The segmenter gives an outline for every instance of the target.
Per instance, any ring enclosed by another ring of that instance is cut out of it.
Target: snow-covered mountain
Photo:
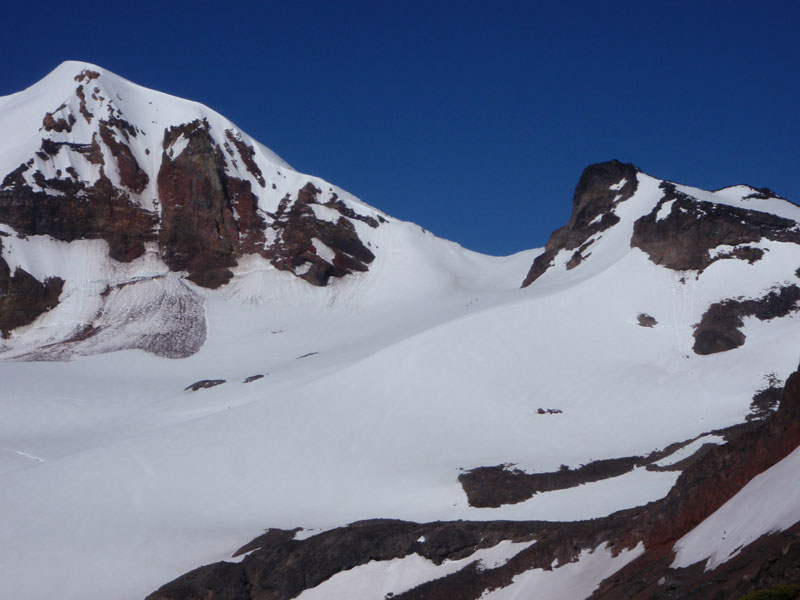
[[[589,166],[577,184],[570,221],[543,248],[501,258],[480,255],[384,214],[325,181],[300,173],[221,116],[201,105],[144,89],[94,65],[67,61],[30,89],[0,99],[0,378],[0,540],[0,598],[141,598],[171,579],[152,599],[393,598],[726,598],[797,577],[800,397],[797,380],[800,255],[800,208],[766,190],[741,185],[710,192],[660,180],[616,160]]]

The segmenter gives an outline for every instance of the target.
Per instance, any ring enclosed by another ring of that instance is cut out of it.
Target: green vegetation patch
[[[742,596],[739,600],[796,600],[800,599],[800,584],[793,584],[791,585],[779,585],[767,589],[755,591]]]

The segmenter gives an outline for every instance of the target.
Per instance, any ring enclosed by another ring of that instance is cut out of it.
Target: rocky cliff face
[[[560,251],[572,252],[566,269],[573,269],[590,254],[594,236],[610,228],[619,222],[619,216],[615,212],[615,207],[631,197],[636,191],[638,184],[637,176],[638,170],[635,166],[613,160],[608,162],[591,165],[584,170],[574,191],[572,213],[567,224],[553,233],[545,246],[545,251],[536,258],[521,286],[526,287],[532,283],[553,265],[553,260]]]
[[[331,279],[367,271],[375,257],[363,237],[365,231],[377,229],[385,218],[317,179],[300,175],[211,110],[145,90],[103,70],[76,63],[66,63],[37,85],[37,97],[47,96],[60,99],[38,115],[39,102],[28,105],[17,121],[10,117],[4,122],[22,122],[15,136],[30,138],[32,132],[23,127],[29,121],[39,129],[29,149],[0,161],[0,215],[0,226],[5,234],[29,241],[31,248],[44,238],[62,241],[101,240],[107,244],[108,271],[120,270],[113,263],[131,263],[143,258],[148,247],[165,269],[183,275],[187,281],[210,290],[226,285],[242,257],[254,254],[316,286],[326,286]],[[24,258],[9,256],[12,266],[5,263],[0,329],[5,337],[58,305],[61,292],[78,284],[54,272],[39,280],[12,264]],[[88,321],[65,337],[94,336],[101,327]],[[95,295],[95,300],[104,303],[108,295]]]
[[[664,182],[660,185],[663,195],[651,212],[636,221],[630,246],[643,250],[654,263],[679,271],[702,271],[715,261],[730,258],[755,262],[763,256],[763,250],[753,245],[765,240],[800,244],[800,232],[795,221],[765,212],[697,199],[684,192],[678,191],[673,183]],[[743,200],[764,199],[775,197],[769,190],[753,190],[743,196]],[[732,248],[726,253],[716,253],[712,255],[712,250],[719,246],[728,246]]]

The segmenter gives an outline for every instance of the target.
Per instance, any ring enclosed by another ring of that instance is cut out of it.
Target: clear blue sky
[[[585,165],[617,157],[656,176],[711,189],[742,182],[771,188],[794,201],[800,201],[800,37],[800,2],[471,2],[295,1],[246,3],[147,2],[9,3],[4,8],[0,53],[0,96],[29,86],[66,58],[94,62],[140,84],[206,103],[284,157],[293,167],[328,179],[396,217],[409,220],[481,253],[504,254],[544,244],[551,231],[566,222],[576,180]]]

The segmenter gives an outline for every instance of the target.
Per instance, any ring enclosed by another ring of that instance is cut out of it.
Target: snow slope
[[[369,271],[314,287],[253,254],[240,261],[229,284],[211,291],[167,272],[153,251],[125,266],[105,256],[100,240],[60,242],[48,237],[3,238],[3,258],[39,277],[61,274],[68,282],[63,303],[17,333],[60,330],[92,309],[81,289],[147,276],[154,288],[122,299],[109,336],[136,336],[142,313],[151,313],[162,301],[146,295],[173,284],[192,297],[205,317],[205,339],[197,353],[177,361],[133,349],[80,357],[68,362],[19,362],[11,350],[0,364],[0,540],[0,598],[137,599],[191,568],[224,558],[265,528],[329,528],[376,516],[416,520],[575,520],[599,517],[664,497],[679,473],[638,468],[619,477],[537,495],[524,502],[493,508],[471,508],[457,478],[462,469],[510,463],[527,472],[548,472],[604,459],[645,454],[745,420],[753,396],[771,372],[780,380],[794,370],[800,350],[797,317],[745,321],[746,345],[732,351],[700,357],[692,351],[693,328],[711,303],[738,296],[759,297],[773,286],[795,282],[800,246],[764,240],[762,261],[719,260],[700,275],[658,267],[630,243],[634,220],[651,211],[662,195],[658,180],[640,173],[636,194],[615,209],[621,222],[599,236],[588,259],[567,271],[568,252],[559,253],[552,268],[527,289],[518,288],[538,250],[501,258],[478,255],[398,220],[365,232],[377,255]],[[0,164],[12,165],[39,143],[27,134],[73,85],[74,65],[66,63],[38,85],[0,100],[0,131],[12,131],[15,142],[0,150]],[[614,557],[601,548],[551,572],[526,574],[489,598],[515,598],[535,585],[540,598],[582,599],[606,576],[636,556],[636,550]],[[215,127],[226,128],[209,109],[148,90],[129,107],[130,84],[105,73],[104,94],[142,122],[155,121],[152,131],[202,115]],[[265,207],[307,180],[255,141],[258,156],[293,183],[259,198]],[[741,203],[749,188],[737,196],[730,188],[710,195],[714,202]],[[40,116],[8,122],[1,116],[21,105]],[[191,393],[183,388],[205,379],[225,379],[225,384]],[[352,597],[345,586],[330,579],[327,598]],[[776,211],[800,222],[799,208],[783,202]],[[695,558],[708,551],[685,541],[683,551]],[[336,189],[366,215],[380,213]],[[638,325],[640,312],[658,320],[652,329]],[[375,577],[375,564],[345,577]],[[128,322],[123,315],[132,305],[143,306]],[[559,409],[561,413],[539,414],[539,408]],[[30,337],[39,345],[51,334]]]
[[[687,567],[704,560],[706,570],[711,570],[737,555],[741,549],[767,534],[788,529],[800,521],[800,488],[797,475],[800,471],[800,449],[797,449],[782,461],[753,479],[735,496],[675,544],[676,555],[672,567],[677,568]]]

